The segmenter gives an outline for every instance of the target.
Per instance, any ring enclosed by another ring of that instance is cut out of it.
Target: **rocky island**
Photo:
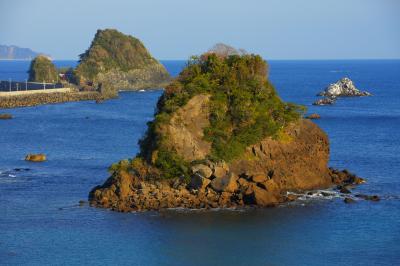
[[[162,64],[152,57],[140,40],[113,29],[98,30],[88,50],[80,56],[80,62],[76,68],[63,69],[57,69],[48,57],[41,55],[32,60],[29,72],[29,81],[43,83],[62,84],[61,89],[3,92],[0,96],[0,108],[10,108],[62,102],[86,100],[94,100],[100,102],[106,99],[117,97],[120,90],[137,90],[153,88],[164,88],[171,80],[170,75]],[[60,77],[65,77],[62,81]]]
[[[165,90],[158,102],[154,120],[148,124],[148,129],[144,137],[139,141],[140,151],[136,157],[113,164],[110,168],[111,175],[104,184],[96,187],[89,194],[90,205],[123,212],[130,211],[158,210],[168,208],[186,208],[199,209],[253,206],[271,206],[297,198],[291,192],[298,192],[335,186],[362,183],[362,179],[346,171],[339,171],[328,167],[329,155],[329,143],[327,135],[315,124],[307,119],[303,119],[304,107],[282,101],[268,78],[268,65],[260,56],[245,54],[221,54],[209,52],[199,57],[192,58],[185,69],[179,75]]]
[[[170,75],[162,64],[152,57],[140,40],[131,36],[122,33],[114,29],[107,29],[103,30],[98,30],[88,50],[84,53],[80,55],[80,62],[75,71],[78,83],[82,87],[88,87],[97,88],[101,91],[103,95],[114,95],[120,90],[137,90],[153,88],[164,88],[170,81]]]
[[[335,83],[331,84],[323,91],[317,94],[317,96],[322,96],[326,98],[319,99],[312,104],[316,105],[327,105],[334,104],[337,98],[340,97],[352,97],[371,96],[372,94],[368,92],[357,89],[353,83],[353,81],[346,77],[341,79]]]

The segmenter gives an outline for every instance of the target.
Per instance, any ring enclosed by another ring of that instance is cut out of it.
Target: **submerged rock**
[[[377,195],[370,195],[360,194],[356,194],[355,197],[360,198],[365,200],[376,201],[380,201],[380,197]]]
[[[354,199],[347,197],[344,199],[344,202],[348,204],[351,203],[355,203],[356,201]]]
[[[47,159],[45,154],[28,154],[25,158],[26,161],[39,162],[47,161],[45,160]]]

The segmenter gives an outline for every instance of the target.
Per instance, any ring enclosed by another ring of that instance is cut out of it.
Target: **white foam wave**
[[[297,196],[297,200],[303,201],[316,200],[324,199],[329,200],[336,198],[342,198],[343,196],[342,194],[336,191],[330,190],[317,190],[313,191],[307,191],[303,193],[287,192],[287,195],[293,195]]]

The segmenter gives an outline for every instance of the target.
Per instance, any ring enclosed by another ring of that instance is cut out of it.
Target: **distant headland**
[[[0,45],[0,60],[31,60],[37,56],[39,55],[43,55],[50,58],[50,56],[39,52],[34,51],[29,48],[23,48],[13,45]]]

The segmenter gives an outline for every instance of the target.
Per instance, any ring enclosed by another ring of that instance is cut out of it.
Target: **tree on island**
[[[31,61],[30,68],[28,72],[29,74],[29,81],[34,82],[56,82],[58,79],[58,72],[55,66],[49,58],[43,55],[39,55]]]

